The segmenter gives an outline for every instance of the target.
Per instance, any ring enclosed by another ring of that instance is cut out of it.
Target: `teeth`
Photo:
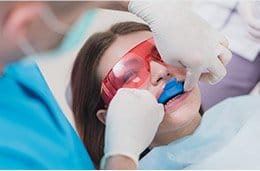
[[[172,102],[177,98],[183,94],[180,94],[176,96],[169,100],[166,104],[167,105]]]

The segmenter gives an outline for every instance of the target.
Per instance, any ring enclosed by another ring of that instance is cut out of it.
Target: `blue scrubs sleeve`
[[[0,169],[94,169],[92,162],[84,146],[79,137],[66,118],[56,102],[47,85],[37,66],[34,62],[25,61],[11,66],[6,69],[4,76],[0,78]]]

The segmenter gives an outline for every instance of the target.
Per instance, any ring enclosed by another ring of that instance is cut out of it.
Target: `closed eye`
[[[137,71],[133,70],[129,70],[131,71],[126,72],[123,77],[123,82],[126,83],[130,81],[131,80],[136,77],[137,73],[136,75]]]

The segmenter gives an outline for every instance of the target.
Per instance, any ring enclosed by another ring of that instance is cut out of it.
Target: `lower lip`
[[[167,113],[177,110],[179,108],[183,101],[185,101],[190,94],[192,92],[187,92],[183,94],[171,102],[166,105],[165,106],[165,112]]]

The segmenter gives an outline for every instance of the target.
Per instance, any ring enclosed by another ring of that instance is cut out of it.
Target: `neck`
[[[161,140],[159,141],[157,141],[152,144],[151,143],[151,147],[161,146],[162,145],[166,145],[176,140],[180,139],[184,137],[192,134],[196,129],[199,125],[201,120],[201,115],[198,113],[193,119],[191,122],[186,125],[185,125],[181,128],[177,129],[176,131],[167,133],[162,136],[163,137],[157,138]]]

